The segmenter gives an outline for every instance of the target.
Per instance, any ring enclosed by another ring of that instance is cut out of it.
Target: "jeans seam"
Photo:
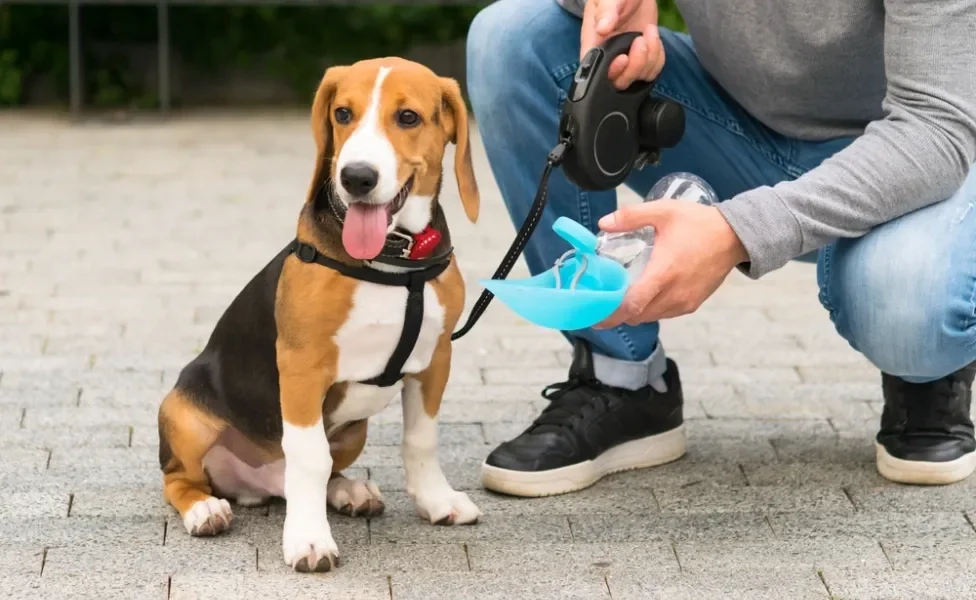
[[[696,104],[688,97],[675,91],[671,88],[657,84],[654,88],[655,93],[680,104],[686,108],[722,127],[745,140],[768,161],[791,177],[796,178],[803,174],[806,170],[747,135],[735,121],[724,118]]]
[[[969,298],[970,312],[968,319],[963,329],[966,331],[976,327],[976,283],[974,283],[972,291]],[[976,346],[976,337],[974,337],[970,344],[972,346]]]
[[[820,287],[819,294],[819,299],[821,304],[827,311],[831,321],[835,321],[837,311],[830,300],[831,279],[830,275],[833,249],[831,245],[824,247],[822,259],[823,263],[823,283]]]
[[[637,352],[636,347],[631,338],[625,331],[622,326],[617,326],[615,329],[623,342],[627,347],[630,353],[630,361],[637,361]]]
[[[568,76],[574,74],[578,68],[579,61],[575,61],[563,64],[550,70],[550,75],[558,82],[560,82]]]

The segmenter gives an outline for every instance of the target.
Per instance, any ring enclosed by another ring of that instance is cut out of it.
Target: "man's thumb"
[[[599,3],[595,17],[595,29],[597,34],[602,37],[608,37],[613,31],[617,24],[624,0],[606,0]]]
[[[657,201],[624,206],[600,219],[597,225],[603,230],[609,232],[616,232],[631,231],[644,226],[657,226],[662,223],[668,212],[668,206]]]
[[[581,43],[580,54],[581,58],[591,49],[609,37],[618,21],[622,0],[605,0],[599,3],[594,0],[589,2],[584,6],[583,23],[581,31]]]

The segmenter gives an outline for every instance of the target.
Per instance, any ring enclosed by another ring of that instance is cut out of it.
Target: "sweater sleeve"
[[[884,58],[888,86],[883,102],[884,118],[868,124],[863,134],[842,150],[797,179],[743,192],[723,202],[719,208],[746,248],[750,260],[739,268],[754,279],[785,265],[791,259],[824,246],[836,239],[862,236],[873,227],[950,197],[963,183],[976,157],[976,53],[971,42],[976,36],[976,0],[885,0]]]
[[[586,0],[555,0],[555,2],[572,14],[582,17],[584,7]]]

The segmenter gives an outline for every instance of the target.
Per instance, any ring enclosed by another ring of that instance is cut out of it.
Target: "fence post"
[[[157,3],[158,21],[158,81],[159,104],[160,113],[167,114],[171,106],[170,65],[170,49],[168,8],[166,0],[161,0]]]
[[[69,20],[69,78],[70,112],[76,118],[81,110],[83,90],[82,81],[82,62],[80,38],[80,8],[78,0],[69,0],[68,4]]]

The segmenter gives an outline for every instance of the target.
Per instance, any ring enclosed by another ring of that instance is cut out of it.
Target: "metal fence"
[[[35,4],[66,5],[68,10],[69,44],[69,89],[70,109],[72,116],[78,116],[83,108],[83,93],[84,67],[82,59],[80,23],[82,5],[132,5],[155,6],[157,10],[157,46],[159,111],[164,114],[168,112],[171,106],[170,61],[170,37],[169,6],[188,5],[212,5],[243,6],[281,5],[300,6],[383,4],[396,5],[439,5],[484,4],[491,0],[261,0],[6,0],[7,4]]]

